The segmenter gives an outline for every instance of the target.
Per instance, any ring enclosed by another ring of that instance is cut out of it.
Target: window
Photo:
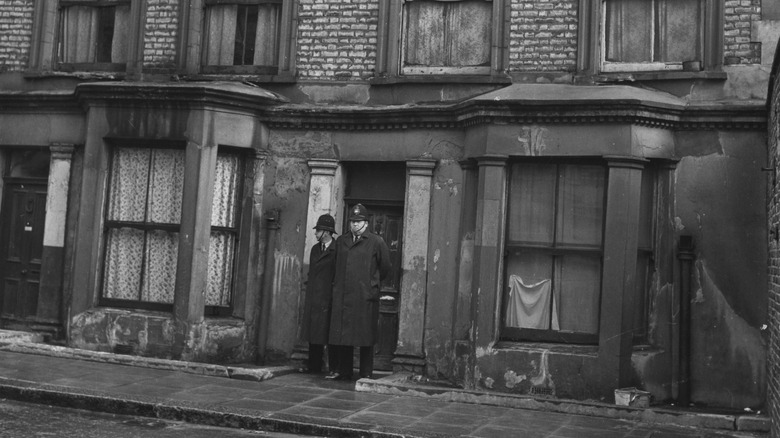
[[[525,162],[513,164],[510,169],[505,278],[504,312],[502,338],[522,340],[555,341],[579,343],[596,343],[599,329],[599,319],[602,261],[602,242],[605,206],[606,168],[600,165],[562,163],[558,164]]]
[[[684,61],[703,61],[705,34],[705,2],[701,0],[605,0],[603,4],[603,26],[602,71],[639,71],[682,70]]]
[[[280,41],[282,28],[282,0],[240,1],[227,2],[215,0],[206,0],[204,35],[202,58],[203,71],[207,73],[219,73],[224,72],[239,73],[276,74],[279,66]]]
[[[418,77],[428,75],[451,75],[460,76],[459,81],[466,80],[463,76],[474,76],[473,80],[484,81],[486,77],[490,79],[503,80],[500,75],[507,69],[508,57],[508,33],[506,0],[379,0],[378,48],[376,74],[378,79],[386,77]]]
[[[225,153],[219,152],[217,159],[211,218],[211,230],[209,247],[208,278],[208,285],[206,293],[206,306],[212,313],[220,313],[220,308],[227,308],[231,306],[236,248],[238,237],[238,215],[240,195],[240,184],[243,179],[243,162],[240,155],[233,153]]]
[[[103,282],[103,296],[106,300],[123,302],[128,305],[143,303],[173,304],[178,252],[178,234],[181,215],[184,172],[184,150],[173,149],[116,148],[113,153],[108,191],[108,204],[106,216],[104,277]]]
[[[59,38],[57,48],[59,68],[63,70],[102,70],[121,71],[125,69],[128,58],[128,47],[130,40],[130,1],[98,1],[89,3],[85,2],[60,1],[60,12]]]
[[[102,304],[119,306],[167,310],[173,305],[179,246],[179,235],[185,167],[185,154],[183,149],[162,149],[119,147],[114,149],[111,161],[105,227],[105,256],[103,278]],[[240,189],[243,178],[243,161],[238,154],[219,151],[214,176],[207,281],[205,303],[208,314],[220,313],[220,309],[231,307],[239,212]]]
[[[404,18],[402,69],[403,74],[430,74],[434,73],[490,74],[492,14],[492,2],[483,0],[445,1],[427,0],[404,1],[403,14]]]

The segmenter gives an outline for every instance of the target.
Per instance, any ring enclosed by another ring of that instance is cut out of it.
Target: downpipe
[[[680,317],[679,340],[679,361],[678,392],[677,399],[678,405],[684,407],[689,406],[691,389],[690,384],[691,338],[691,294],[693,269],[695,257],[693,236],[687,235],[681,235],[679,239],[677,256],[680,266],[680,290],[679,303]]]
[[[265,220],[266,236],[265,256],[263,273],[260,308],[258,313],[259,317],[257,324],[256,363],[260,365],[264,364],[266,354],[273,289],[275,265],[274,254],[280,227],[279,220],[280,212],[277,208],[265,212],[264,216]]]

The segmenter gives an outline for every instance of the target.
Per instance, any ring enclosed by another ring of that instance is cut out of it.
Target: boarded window
[[[263,1],[252,4],[224,4],[223,2],[206,5],[206,26],[203,56],[203,69],[209,72],[232,71],[262,72],[275,74],[279,61],[279,50],[281,30],[282,0],[276,1]],[[243,69],[235,67],[248,67]]]
[[[507,233],[506,283],[504,319],[505,334],[522,339],[555,340],[565,339],[574,342],[594,342],[598,333],[601,280],[602,241],[605,203],[605,168],[597,165],[516,163],[511,168]]]
[[[447,1],[427,0],[415,0],[404,3],[404,21],[403,74],[486,74],[490,73],[492,14],[493,5],[491,1],[480,0]]]
[[[60,11],[60,34],[58,46],[59,62],[63,64],[73,66],[79,69],[107,69],[111,70],[124,68],[128,54],[130,2],[118,2],[114,4],[95,6],[80,4],[69,4],[65,1]]]
[[[604,71],[671,70],[681,69],[683,61],[701,61],[703,52],[704,6],[702,0],[605,0],[604,5]]]

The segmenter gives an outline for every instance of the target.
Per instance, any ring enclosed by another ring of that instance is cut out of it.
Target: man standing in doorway
[[[329,344],[336,350],[338,369],[327,378],[338,380],[352,380],[354,346],[360,348],[359,378],[373,378],[373,358],[378,329],[380,284],[392,270],[388,247],[382,238],[368,230],[368,210],[361,204],[357,204],[350,210],[348,218],[350,231],[336,240],[336,268],[334,282]]]
[[[333,236],[335,232],[335,219],[330,214],[324,214],[319,217],[314,229],[318,242],[311,248],[308,274],[302,330],[302,340],[309,342],[309,352],[307,364],[298,371],[309,373],[318,373],[322,372],[324,346],[328,343],[333,282],[335,270],[335,262],[336,254]],[[335,354],[329,346],[328,351],[328,366],[331,372],[335,372]]]

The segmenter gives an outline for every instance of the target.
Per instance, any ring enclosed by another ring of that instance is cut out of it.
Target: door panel
[[[0,295],[2,295],[0,316],[15,319],[23,319],[36,316],[38,303],[46,201],[46,183],[28,183],[6,182],[3,206],[3,233],[0,237],[0,271],[2,275]]]

